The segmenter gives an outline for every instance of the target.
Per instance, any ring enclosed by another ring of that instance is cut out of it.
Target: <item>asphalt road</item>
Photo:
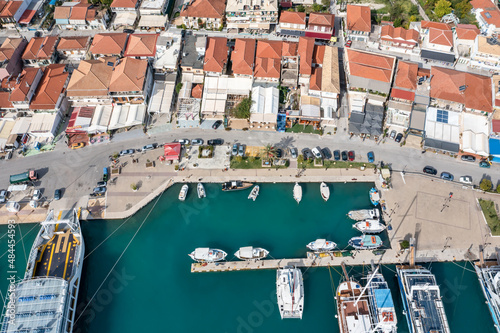
[[[16,155],[13,159],[0,161],[0,188],[7,188],[9,184],[9,176],[30,169],[37,169],[40,179],[37,185],[44,190],[44,196],[52,199],[55,188],[63,188],[63,198],[77,198],[89,193],[96,183],[102,176],[102,168],[109,165],[109,155],[127,148],[139,148],[146,144],[155,142],[159,143],[170,142],[175,139],[186,138],[190,139],[201,138],[205,140],[213,138],[223,138],[226,144],[232,144],[236,142],[248,145],[265,145],[269,143],[283,148],[296,147],[300,150],[305,147],[312,148],[317,146],[329,148],[332,152],[337,149],[342,150],[354,150],[356,154],[356,161],[367,161],[366,153],[373,150],[377,164],[380,160],[386,164],[390,164],[394,171],[416,172],[421,173],[424,166],[430,165],[436,168],[438,172],[447,171],[454,175],[456,180],[461,176],[466,175],[471,176],[476,185],[484,177],[490,177],[495,187],[500,178],[500,169],[495,165],[488,169],[478,167],[478,163],[463,162],[458,158],[428,152],[423,154],[420,150],[400,146],[392,140],[376,143],[370,139],[364,141],[356,137],[351,138],[341,129],[334,135],[321,136],[309,134],[298,134],[271,132],[211,130],[193,129],[176,129],[169,132],[141,138],[86,147],[78,150],[71,150],[65,146],[63,142],[59,143],[54,151],[27,157]]]

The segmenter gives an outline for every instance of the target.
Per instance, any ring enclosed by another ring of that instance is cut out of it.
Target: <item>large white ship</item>
[[[28,332],[49,332],[54,333],[73,332],[78,293],[81,282],[81,275],[85,249],[77,212],[73,209],[68,218],[56,220],[53,211],[50,211],[45,221],[41,223],[41,228],[35,240],[30,253],[24,279],[16,283],[13,288],[9,289],[10,296],[6,303],[2,320],[1,333]]]
[[[476,262],[474,266],[476,272],[491,315],[493,320],[496,331],[500,333],[500,255],[497,251],[497,261],[483,261],[483,249],[481,249],[480,256],[480,263]]]
[[[291,267],[285,267],[285,268],[277,270],[277,278],[276,282],[277,286],[277,295],[279,311],[282,319],[287,318],[298,318],[302,319],[304,303],[304,290],[302,273],[299,268]]]

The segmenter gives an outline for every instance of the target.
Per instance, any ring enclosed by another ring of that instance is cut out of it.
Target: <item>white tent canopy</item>
[[[35,113],[32,118],[31,126],[29,130],[31,135],[42,137],[55,137],[57,128],[61,119],[59,113]]]
[[[145,114],[146,110],[146,106],[143,104],[132,104],[130,105],[115,105],[112,112],[111,117],[108,128],[111,130],[125,127],[129,127],[142,124]]]
[[[94,112],[91,123],[87,131],[90,133],[106,132],[107,130],[113,108],[112,105],[97,105]]]
[[[274,87],[269,87],[265,88],[260,86],[257,86],[252,88],[252,101],[250,121],[263,123],[264,122],[275,123],[277,119],[277,115],[279,107],[279,90]]]
[[[27,133],[29,130],[31,125],[32,119],[31,117],[23,117],[17,119],[11,131],[11,134],[17,134],[19,135]]]

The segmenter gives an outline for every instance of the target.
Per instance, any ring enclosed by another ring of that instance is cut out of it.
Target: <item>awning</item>
[[[32,10],[26,9],[20,18],[18,22],[20,24],[29,24],[36,13],[36,10]]]
[[[117,13],[113,23],[114,26],[133,26],[136,20],[137,16],[138,15],[134,12],[119,12],[121,13]]]
[[[138,26],[138,27],[153,28],[164,28],[166,25],[167,20],[167,16],[157,15],[142,15],[140,19]]]
[[[438,52],[429,50],[422,50],[421,53],[421,57],[425,59],[429,59],[432,60],[445,62],[452,63],[456,60],[454,54]]]
[[[56,113],[35,113],[32,120],[29,132],[37,136],[54,136],[57,127],[59,123],[60,119],[59,115]]]
[[[459,151],[459,144],[448,142],[443,141],[429,138],[425,138],[424,141],[424,147],[429,148],[445,151],[454,153],[458,153]]]
[[[391,97],[399,99],[401,99],[409,101],[414,101],[415,97],[415,92],[405,90],[394,88],[393,88],[391,92]]]
[[[24,134],[28,132],[30,128],[32,119],[31,117],[23,117],[17,119],[13,128],[12,129],[11,134]]]
[[[332,33],[324,33],[320,32],[306,31],[305,34],[306,37],[312,37],[318,39],[330,40],[331,36],[332,38]]]
[[[285,35],[301,37],[301,36],[305,36],[305,32],[303,31],[295,30],[291,30],[281,29],[280,32],[280,34]]]

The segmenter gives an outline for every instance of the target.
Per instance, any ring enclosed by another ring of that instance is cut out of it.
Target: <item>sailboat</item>
[[[324,200],[324,201],[328,201],[328,200],[330,196],[330,190],[327,184],[323,182],[322,182],[320,186],[320,191],[321,195]]]
[[[385,333],[397,333],[397,319],[392,295],[384,276],[378,272],[379,266],[374,270],[370,271],[367,276],[368,281],[366,285],[369,298],[369,302],[371,309],[373,322],[376,324],[375,328],[372,332]]]
[[[497,261],[484,261],[483,250],[481,247],[480,254],[480,262],[475,263],[474,267],[484,295],[497,332],[500,332],[500,253],[497,252]]]
[[[302,273],[300,269],[294,267],[288,266],[282,269],[277,269],[277,277],[276,281],[277,291],[277,298],[280,314],[282,319],[289,318],[297,318],[302,319],[304,304],[304,290]]]
[[[293,191],[293,196],[297,203],[301,203],[300,202],[302,198],[302,187],[297,183],[295,183]]]

